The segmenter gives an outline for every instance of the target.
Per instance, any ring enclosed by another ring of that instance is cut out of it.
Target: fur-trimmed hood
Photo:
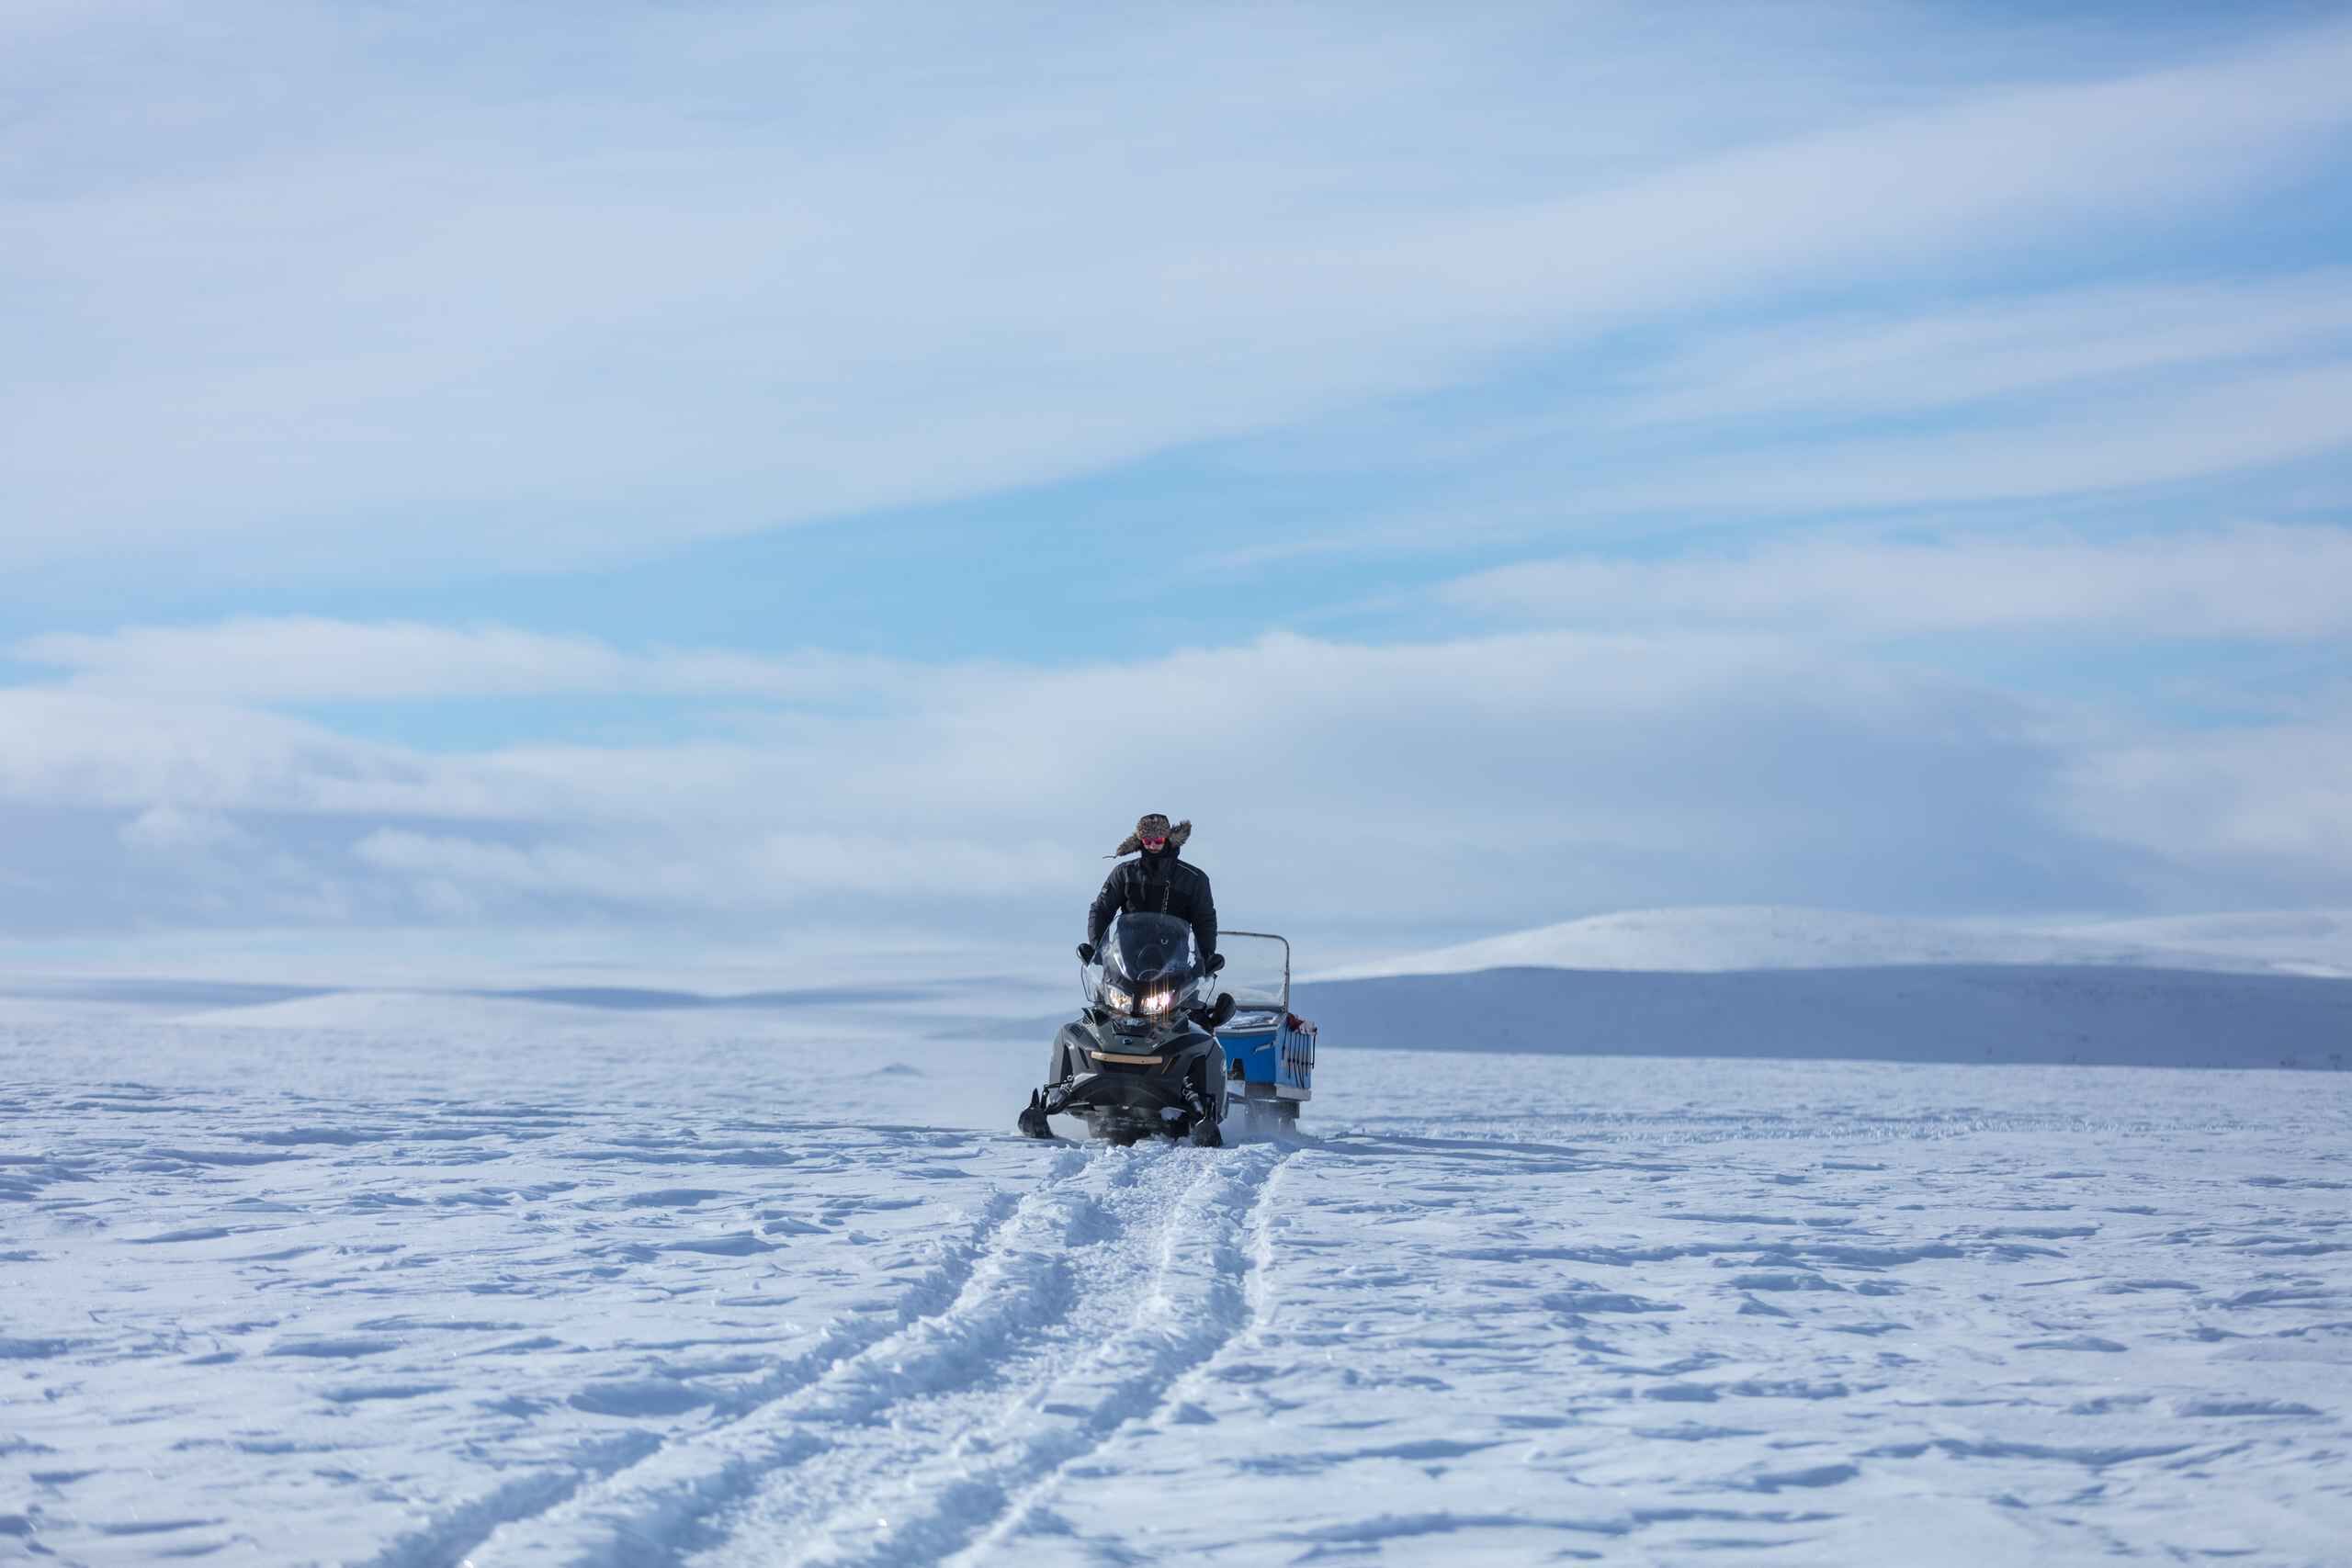
[[[1168,833],[1168,852],[1172,853],[1181,851],[1189,839],[1193,826],[1188,819],[1172,825]],[[1104,857],[1114,859],[1139,852],[1142,848],[1139,836],[1132,831],[1111,854]]]

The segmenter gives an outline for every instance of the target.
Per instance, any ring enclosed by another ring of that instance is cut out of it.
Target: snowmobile
[[[1189,923],[1169,915],[1130,912],[1121,915],[1090,964],[1081,964],[1080,985],[1087,1004],[1079,1018],[1061,1027],[1052,1044],[1046,1082],[1018,1117],[1018,1129],[1029,1137],[1052,1137],[1047,1117],[1067,1112],[1085,1121],[1090,1135],[1126,1145],[1152,1135],[1185,1138],[1197,1146],[1218,1147],[1227,1103],[1227,1058],[1214,1032],[1232,1016],[1237,1003],[1229,994],[1213,994],[1216,975],[1225,961],[1195,954]]]

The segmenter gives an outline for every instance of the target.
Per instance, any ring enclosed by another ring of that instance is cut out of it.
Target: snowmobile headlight
[[[1148,994],[1142,999],[1142,1010],[1147,1013],[1159,1013],[1167,1011],[1171,1004],[1174,993],[1169,989],[1162,989]]]
[[[1123,1011],[1129,1008],[1133,1000],[1131,995],[1106,978],[1102,984],[1101,989],[1102,998],[1114,1010]]]

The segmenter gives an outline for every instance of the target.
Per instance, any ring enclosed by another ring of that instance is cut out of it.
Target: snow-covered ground
[[[2259,1563],[2343,1563],[2352,1524],[2352,1075],[1352,1052],[1333,1037],[1298,1140],[1209,1151],[1034,1145],[1006,1134],[1043,1044],[935,1040],[855,1010],[629,1011],[506,1001],[338,1016],[332,998],[262,1000],[277,1023],[168,1021],[149,1005],[13,1004],[0,1048],[0,1554],[55,1562],[612,1563],[1700,1561],[1885,1564],[2232,1557]]]

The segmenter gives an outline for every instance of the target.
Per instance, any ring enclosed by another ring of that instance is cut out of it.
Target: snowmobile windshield
[[[1123,914],[1105,946],[1100,995],[1102,1003],[1119,1013],[1163,1014],[1183,1004],[1196,977],[1190,927],[1185,921],[1163,914]]]
[[[1288,1007],[1290,953],[1288,944],[1281,937],[1239,931],[1221,932],[1218,943],[1228,963],[1218,977],[1219,987],[1234,995],[1238,1008],[1244,1013],[1258,1011],[1278,1013]]]
[[[1129,913],[1121,917],[1109,942],[1106,968],[1116,977],[1138,984],[1158,982],[1177,983],[1192,978],[1193,971],[1191,930],[1186,921],[1167,915]]]

